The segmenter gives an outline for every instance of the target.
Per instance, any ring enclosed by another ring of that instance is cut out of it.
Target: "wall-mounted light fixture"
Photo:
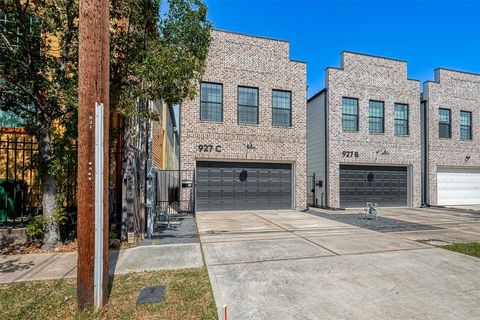
[[[471,156],[469,155],[465,157],[465,162],[468,162],[471,158]]]

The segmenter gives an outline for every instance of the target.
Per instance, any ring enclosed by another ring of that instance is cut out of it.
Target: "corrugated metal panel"
[[[408,198],[408,190],[407,167],[401,167],[359,166],[349,165],[340,165],[340,201],[341,207],[364,207],[367,202],[377,203],[381,206],[407,206]]]
[[[461,205],[480,204],[480,168],[437,168],[437,181],[438,205]]]
[[[281,209],[291,209],[292,205],[291,201],[292,197],[292,173],[290,164],[237,163],[219,162],[208,162],[202,161],[197,163],[197,211],[240,210]]]

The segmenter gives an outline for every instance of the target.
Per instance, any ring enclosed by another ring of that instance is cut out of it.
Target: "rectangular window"
[[[451,132],[452,134],[451,127],[451,110],[449,109],[444,109],[440,108],[439,111],[439,137],[442,138],[451,138]]]
[[[239,86],[238,89],[238,95],[237,99],[238,103],[238,123],[243,124],[258,124],[259,101],[258,88],[245,87]]]
[[[287,91],[273,90],[272,93],[272,126],[281,126],[290,127],[291,125],[291,92]]]
[[[401,104],[395,103],[394,108],[395,115],[394,122],[394,131],[395,135],[408,135],[409,133],[409,106],[406,104]]]
[[[343,97],[342,100],[342,127],[343,131],[358,131],[358,99],[351,98],[347,98]]]
[[[223,85],[221,84],[202,82],[200,92],[200,120],[209,121],[214,121],[219,122],[223,121]]]
[[[369,103],[369,132],[372,133],[383,133],[384,131],[384,102],[370,100]]]
[[[470,112],[464,111],[460,111],[460,136],[461,140],[472,140],[472,113]]]

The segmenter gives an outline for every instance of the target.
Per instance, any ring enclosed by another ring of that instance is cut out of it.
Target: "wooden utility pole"
[[[103,104],[104,112],[103,176],[103,274],[102,293],[103,303],[107,302],[108,292],[108,198],[109,110],[109,0],[80,0],[79,15],[79,67],[78,112],[78,177],[77,206],[78,210],[77,233],[78,252],[77,273],[77,284],[78,308],[83,309],[94,305],[94,268],[95,236],[95,120],[96,104]]]

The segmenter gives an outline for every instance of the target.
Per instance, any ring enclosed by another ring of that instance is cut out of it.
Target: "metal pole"
[[[96,103],[95,122],[95,234],[94,267],[94,305],[95,309],[101,308],[103,304],[103,290],[102,286],[104,281],[103,276],[103,242],[104,214],[104,190],[103,186],[104,182],[104,142],[103,138],[104,128],[104,108],[102,103]]]

